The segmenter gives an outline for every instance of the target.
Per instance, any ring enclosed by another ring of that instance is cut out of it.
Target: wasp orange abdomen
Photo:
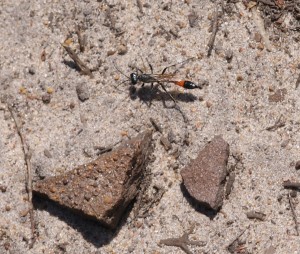
[[[199,86],[194,83],[190,81],[180,80],[182,81],[176,81],[175,84],[182,87],[186,89],[192,89],[199,88]]]

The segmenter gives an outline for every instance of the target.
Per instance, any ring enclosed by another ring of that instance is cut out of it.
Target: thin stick
[[[77,55],[67,44],[63,43],[64,44],[61,44],[67,52],[68,54],[79,68],[83,74],[90,76],[92,79],[93,77],[93,75],[90,69],[81,61]]]
[[[227,246],[227,250],[231,250],[230,249],[233,245],[245,232],[249,227],[248,225],[237,237],[236,236],[232,242],[231,240],[231,243]]]
[[[215,9],[214,17],[213,18],[212,29],[212,33],[210,39],[208,43],[208,52],[207,56],[210,57],[214,44],[216,36],[216,35],[218,28],[219,14],[218,7],[218,3]]]
[[[143,5],[141,1],[142,0],[137,0],[136,3],[137,1],[137,5],[141,14],[143,14]]]
[[[300,83],[300,73],[296,81],[296,85],[295,88],[297,89],[299,87]]]
[[[86,43],[86,37],[84,36],[82,36],[81,31],[81,27],[78,25],[75,32],[76,32],[78,38],[78,42],[80,47],[80,52],[84,52]]]
[[[295,210],[294,205],[291,199],[290,193],[288,193],[288,197],[290,206],[291,208],[293,219],[295,223],[296,235],[299,236],[299,234],[298,223],[296,214]]]
[[[10,112],[15,124],[17,131],[18,134],[20,138],[23,152],[26,166],[25,183],[26,190],[28,195],[29,208],[29,212],[31,225],[31,232],[32,236],[31,238],[31,242],[29,245],[30,250],[33,246],[36,240],[36,233],[34,215],[32,200],[32,171],[30,159],[31,159],[31,155],[29,147],[26,143],[25,139],[21,131],[21,127],[19,121],[12,108],[8,105],[8,109]]]
[[[292,182],[289,180],[283,182],[283,187],[286,188],[296,188],[294,189],[300,188],[300,182]]]

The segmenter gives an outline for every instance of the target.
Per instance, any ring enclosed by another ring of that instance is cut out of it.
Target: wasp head
[[[131,73],[130,76],[130,80],[132,85],[136,85],[138,81],[138,75],[135,73]]]

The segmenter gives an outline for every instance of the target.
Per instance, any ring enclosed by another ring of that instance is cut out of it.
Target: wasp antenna
[[[113,63],[113,64],[117,71],[121,73],[122,75],[126,77],[130,80],[130,77],[123,73],[117,66],[114,60]],[[122,81],[122,83],[123,83],[123,82]]]
[[[124,83],[127,82],[128,82],[128,80],[124,80],[120,82],[116,85],[113,85],[115,89],[120,90],[118,91],[124,92],[124,90],[119,89],[119,86]]]
[[[195,57],[190,57],[192,58],[189,58],[185,60],[175,64],[168,66],[168,68],[171,67],[183,64],[193,59],[195,59]]]

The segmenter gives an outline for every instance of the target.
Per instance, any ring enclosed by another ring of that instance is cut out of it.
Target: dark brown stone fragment
[[[228,143],[223,140],[221,136],[216,136],[212,141],[205,146],[203,150],[199,152],[198,157],[182,170],[181,174],[182,176],[184,185],[189,194],[197,201],[201,204],[212,209],[216,211],[222,206],[224,195],[224,190],[225,180],[227,172],[227,165],[229,153],[229,147]]]
[[[34,186],[33,190],[35,194],[46,197],[87,217],[98,220],[102,224],[111,228],[115,228],[121,218],[123,213],[128,205],[136,196],[143,177],[143,172],[147,164],[149,155],[151,152],[151,141],[152,133],[147,131],[130,140],[125,142],[113,151],[103,154],[93,161],[87,164],[78,167],[62,175],[57,176],[38,181]]]

